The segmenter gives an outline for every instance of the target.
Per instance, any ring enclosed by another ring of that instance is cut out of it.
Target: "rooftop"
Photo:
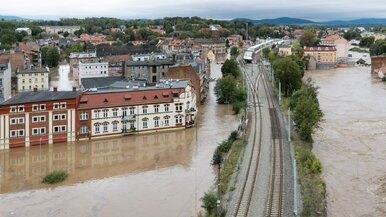
[[[173,65],[176,63],[170,60],[151,60],[149,61],[128,61],[126,62],[127,66],[149,66],[166,65]]]
[[[76,97],[80,96],[81,92],[79,91],[41,91],[33,92],[35,91],[31,91],[29,92],[23,92],[11,98],[0,104],[0,106],[12,105],[17,104],[21,104],[39,102],[43,102],[61,100],[76,98]]]
[[[22,69],[17,72],[18,74],[22,74],[37,73],[49,73],[49,69],[47,68],[37,68],[33,67],[35,68]]]

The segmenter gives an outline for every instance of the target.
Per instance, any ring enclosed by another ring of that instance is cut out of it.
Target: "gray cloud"
[[[258,19],[265,18],[273,18],[287,16],[301,18],[305,18],[320,21],[335,19],[348,19],[368,17],[380,18],[385,17],[386,5],[383,0],[366,0],[366,2],[355,0],[264,0],[208,0],[204,1],[196,0],[164,0],[160,1],[146,0],[137,1],[131,0],[96,0],[92,1],[86,0],[72,0],[58,1],[54,0],[50,1],[42,0],[4,0],[8,3],[2,4],[0,10],[0,14],[5,15],[14,15],[23,17],[42,18],[79,17],[103,16],[125,18],[161,18],[167,16],[198,16],[217,19],[230,19],[238,17]]]

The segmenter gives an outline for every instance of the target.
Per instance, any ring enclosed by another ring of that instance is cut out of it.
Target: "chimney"
[[[53,90],[55,92],[57,92],[58,88],[56,87],[54,87]]]
[[[37,92],[38,88],[36,87],[34,87],[33,90],[35,92]]]
[[[77,91],[76,87],[73,87],[73,90],[74,92]]]

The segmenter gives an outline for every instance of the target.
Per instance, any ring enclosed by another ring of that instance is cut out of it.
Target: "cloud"
[[[257,19],[266,18],[273,18],[286,16],[318,20],[347,19],[365,17],[374,17],[376,18],[385,16],[386,6],[382,0],[366,0],[366,4],[358,0],[268,0],[208,0],[204,1],[196,0],[164,0],[160,1],[148,0],[135,1],[133,0],[96,0],[92,1],[86,0],[72,0],[58,1],[54,0],[50,1],[42,0],[6,0],[0,9],[0,14],[5,15],[13,15],[25,17],[42,18],[78,17],[80,18],[93,16],[98,17],[141,18],[161,18],[167,16],[199,16],[208,18],[223,19],[229,19],[241,17]]]

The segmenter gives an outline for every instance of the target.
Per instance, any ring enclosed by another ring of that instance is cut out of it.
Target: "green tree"
[[[371,56],[375,56],[379,55],[386,54],[386,41],[385,39],[383,40],[378,40],[373,44],[370,46],[370,54]]]
[[[40,49],[40,51],[42,60],[42,64],[44,65],[47,65],[46,61],[47,59],[47,54],[48,48],[49,47],[45,46]]]
[[[290,57],[283,57],[285,58],[278,59],[273,62],[273,66],[275,73],[276,82],[277,86],[280,80],[281,84],[282,90],[285,96],[289,96],[295,91],[301,88],[302,82],[302,77],[303,71],[302,73],[301,69],[297,63]]]
[[[270,54],[270,49],[266,47],[266,48],[263,49],[262,52],[264,56],[264,58],[268,58],[269,52]]]
[[[359,46],[364,47],[369,47],[375,42],[375,38],[374,36],[370,36],[368,37],[362,37],[360,40]]]
[[[318,38],[316,37],[316,33],[315,29],[311,28],[306,28],[304,31],[304,32],[300,38],[300,44],[302,47],[306,46],[310,47],[312,46],[316,46],[319,42]]]
[[[239,49],[237,47],[233,46],[231,49],[230,53],[232,58],[237,58],[237,57],[239,54]]]
[[[48,66],[49,67],[54,67],[58,66],[60,56],[57,48],[55,47],[50,47],[47,49],[46,58],[46,63]]]
[[[343,36],[346,40],[350,41],[354,39],[360,39],[361,37],[360,31],[357,29],[351,29],[349,30],[343,34]]]
[[[63,37],[66,38],[70,35],[66,30],[63,34]]]
[[[225,76],[229,74],[233,76],[235,78],[239,77],[241,73],[241,71],[238,65],[237,60],[233,59],[226,59],[224,63],[221,68],[222,75]]]
[[[226,76],[216,81],[215,90],[215,94],[217,97],[217,102],[221,104],[230,103],[232,102],[232,99],[234,99],[234,92],[235,92],[237,88],[237,84],[233,76],[231,75],[226,75]]]
[[[301,136],[307,141],[312,141],[312,134],[317,127],[320,121],[323,116],[323,112],[321,111],[317,97],[317,88],[309,80],[307,83],[303,84],[302,88],[294,93],[291,97],[289,105],[291,109],[292,107],[294,120],[299,130]]]
[[[207,215],[211,215],[215,212],[217,205],[217,197],[215,193],[213,192],[207,192],[209,193],[205,193],[203,197],[201,198],[202,204],[203,202],[202,206],[206,211],[209,214]]]

